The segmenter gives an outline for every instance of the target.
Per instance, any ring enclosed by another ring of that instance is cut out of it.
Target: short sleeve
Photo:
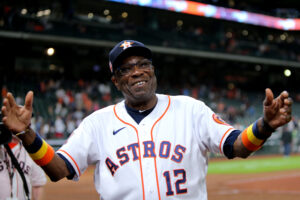
[[[57,152],[67,159],[74,169],[76,173],[73,179],[78,180],[80,175],[85,171],[88,165],[95,164],[99,159],[99,152],[97,147],[96,138],[94,137],[95,133],[95,129],[92,123],[89,118],[85,118],[79,126],[71,135],[67,141]]]
[[[226,139],[231,132],[235,129],[230,125],[223,120],[216,114],[207,106],[203,103],[203,102],[199,101],[194,104],[194,106],[193,113],[195,121],[194,120],[197,135],[202,146],[203,146],[209,151],[215,153],[219,153],[223,154],[223,146]]]

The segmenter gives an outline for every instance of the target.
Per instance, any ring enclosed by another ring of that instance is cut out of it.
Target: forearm
[[[261,118],[255,122],[252,127],[251,125],[244,130],[238,137],[234,143],[234,156],[237,157],[246,158],[253,152],[259,149],[264,143],[267,138],[271,136],[272,132],[274,131],[267,123],[263,121],[263,118]],[[246,130],[249,128],[251,130]]]
[[[40,137],[31,129],[29,129],[26,133],[18,136],[22,141],[24,146],[29,153],[29,154],[36,163],[42,167],[45,172],[49,177],[52,181],[57,181],[69,175],[69,171],[64,160],[58,156],[55,152],[53,157],[47,161],[46,162],[41,159],[37,159],[41,157],[40,153],[35,150],[34,149],[39,147],[40,146],[36,147],[38,143],[36,140],[40,141],[38,140],[41,139],[36,137]],[[53,148],[49,145],[47,149],[48,151],[49,149],[48,148]],[[35,153],[29,151],[36,151]],[[44,146],[40,147],[44,148]],[[46,144],[41,144],[44,145]]]
[[[30,127],[29,130],[28,128],[24,134],[17,135],[19,134],[18,133],[15,135],[19,136],[17,137],[21,139],[24,146],[28,146],[32,144],[36,136],[36,134]]]
[[[49,177],[51,180],[51,181],[55,182],[60,180],[65,177],[69,176],[70,174],[65,162],[61,157],[56,154],[55,154],[52,160],[48,165],[42,166],[42,167],[45,172]]]
[[[245,147],[242,142],[242,134],[240,134],[234,143],[233,147],[234,151],[234,157],[247,158],[252,152],[245,148]]]

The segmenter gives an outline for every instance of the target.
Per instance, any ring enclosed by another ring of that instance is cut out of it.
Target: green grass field
[[[279,171],[287,170],[300,169],[300,156],[291,156],[289,157],[276,157],[256,158],[240,159],[228,160],[216,161],[218,160],[211,161],[209,162],[208,167],[208,174],[238,174],[266,172]]]

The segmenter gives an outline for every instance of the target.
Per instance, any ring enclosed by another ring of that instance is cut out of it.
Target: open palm
[[[5,99],[4,98],[2,109],[1,108],[3,118],[2,119],[3,122],[7,127],[10,130],[14,133],[17,133],[23,131],[30,126],[31,119],[32,113],[33,107],[32,109],[33,97],[33,92],[31,91],[29,92],[28,92],[25,98],[25,105],[23,106],[17,105],[13,96],[11,93],[8,93]]]

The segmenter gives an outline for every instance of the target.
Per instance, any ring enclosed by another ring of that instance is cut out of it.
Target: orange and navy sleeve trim
[[[79,167],[77,163],[73,157],[68,153],[64,150],[60,149],[56,152],[60,153],[65,157],[66,156],[73,162],[75,166],[79,176],[81,176],[81,172]],[[71,174],[72,171],[69,170]],[[68,158],[67,161],[69,161]]]
[[[224,133],[220,142],[219,147],[220,153],[223,153],[222,146],[224,138],[228,135],[227,134],[231,133],[229,132],[231,131],[235,128],[230,127],[232,128],[230,128]]]
[[[241,133],[241,131],[239,130],[233,130],[228,136],[225,141],[223,147],[223,152],[225,156],[229,159],[231,159],[235,157],[234,152],[234,143],[238,137]]]

